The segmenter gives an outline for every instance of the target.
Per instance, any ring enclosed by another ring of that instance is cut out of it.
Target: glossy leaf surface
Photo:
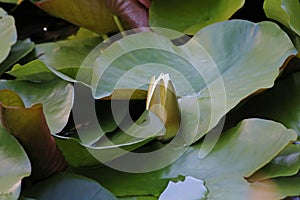
[[[115,196],[100,185],[96,182],[88,178],[73,174],[67,173],[61,173],[42,181],[23,191],[22,196],[30,197],[34,199],[53,200],[63,199],[86,200],[118,200]]]
[[[161,27],[170,29],[182,32],[188,34],[193,35],[201,29],[208,25],[229,19],[237,10],[243,6],[245,0],[232,0],[228,1],[220,0],[213,0],[195,1],[191,0],[185,1],[175,0],[167,0],[163,1],[157,0],[153,0],[150,10],[150,26],[157,27]],[[169,9],[171,5],[172,9]]]
[[[0,54],[0,63],[2,63],[8,55],[10,51],[11,47],[17,40],[17,35],[14,18],[6,13],[6,11],[4,11],[0,6],[0,31],[1,29],[0,36],[1,40],[0,41],[0,47],[1,45]]]
[[[38,83],[22,81],[10,81],[2,80],[0,83],[0,89],[8,89],[16,92],[22,99],[24,101],[25,107],[30,107],[37,103],[43,104],[43,110],[48,124],[50,129],[51,133],[55,134],[62,130],[66,124],[68,120],[72,106],[73,102],[73,86],[65,81],[59,80],[52,81],[43,83]]]
[[[1,162],[0,167],[0,199],[10,199],[14,200],[18,199],[21,189],[21,182],[22,178],[29,176],[31,172],[31,167],[30,162],[24,150],[17,140],[10,134],[4,128],[0,127],[0,158]]]
[[[118,196],[146,195],[155,196],[160,194],[166,186],[166,180],[180,176],[191,176],[204,181],[209,192],[207,198],[214,199],[251,199],[251,194],[259,191],[253,191],[252,185],[243,178],[252,174],[271,160],[292,141],[296,139],[296,133],[275,122],[258,119],[249,119],[243,121],[237,126],[222,135],[213,149],[205,158],[199,159],[199,153],[202,143],[197,144],[190,147],[183,156],[169,166],[167,166],[161,170],[148,173],[134,174],[120,172],[107,168],[90,169],[78,171],[80,173],[93,178],[97,180]],[[278,199],[283,197],[282,191],[267,191],[263,194],[268,198]],[[138,165],[147,166],[154,160],[147,161]],[[166,155],[162,155],[160,159],[166,159]],[[146,179],[148,184],[143,184]],[[118,185],[114,184],[118,181]],[[131,164],[134,168],[134,163]]]

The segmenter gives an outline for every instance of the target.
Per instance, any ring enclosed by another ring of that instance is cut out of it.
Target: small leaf
[[[296,144],[291,144],[285,148],[280,154],[275,157],[272,161],[248,178],[247,180],[251,182],[259,181],[267,179],[274,178],[282,176],[289,176],[294,175],[299,171],[300,167],[300,145]]]
[[[4,129],[0,126],[0,158],[1,162],[0,167],[0,199],[8,199],[17,200],[19,196],[21,189],[21,182],[22,178],[29,176],[31,171],[31,167],[30,162],[25,152],[22,147],[15,138],[11,135]]]
[[[34,47],[34,43],[27,39],[28,40],[18,41],[12,47],[9,55],[4,62],[0,64],[0,75],[3,73],[17,62],[28,54],[32,51]]]
[[[6,13],[6,11],[4,11],[0,6],[0,30],[5,30],[0,32],[0,39],[1,37],[0,44],[0,63],[1,63],[5,60],[9,53],[12,45],[17,41],[17,35],[14,18]]]
[[[13,67],[11,71],[7,72],[9,74],[15,77],[16,77],[17,80],[24,80],[36,82],[44,82],[53,80],[58,78],[58,76],[57,76],[49,69],[47,67],[42,61],[38,60],[34,60],[22,66],[18,64]]]
[[[63,199],[84,200],[117,200],[117,198],[110,192],[97,183],[97,182],[82,176],[77,175],[68,173],[61,173],[56,175],[42,181],[30,187],[22,192],[22,196],[37,199],[50,200]]]

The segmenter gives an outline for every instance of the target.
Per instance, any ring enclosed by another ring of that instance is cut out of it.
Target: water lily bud
[[[180,112],[178,103],[174,87],[172,82],[170,79],[169,74],[161,74],[158,78],[152,77],[149,85],[147,98],[146,105],[146,109],[149,110],[155,114],[161,119],[165,126],[166,130],[166,134],[157,138],[164,141],[165,141],[170,139],[176,135],[179,129],[180,125]]]

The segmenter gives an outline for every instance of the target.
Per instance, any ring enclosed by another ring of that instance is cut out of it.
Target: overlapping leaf
[[[27,39],[28,40],[21,41],[17,41],[12,47],[9,55],[4,62],[0,64],[0,75],[3,73],[21,59],[32,51],[34,47],[34,43]]]
[[[30,107],[35,104],[39,103],[43,104],[43,109],[47,123],[50,129],[51,133],[55,134],[61,131],[67,123],[73,103],[73,86],[65,81],[60,80],[56,80],[43,83],[36,82],[16,81],[8,81],[2,80],[0,83],[0,89],[9,89],[15,91],[22,99],[24,101],[25,107]]]
[[[23,0],[0,0],[0,2],[8,3],[17,4],[21,2]]]
[[[66,137],[56,136],[56,141],[58,145],[61,149],[69,165],[76,167],[83,167],[99,165],[100,163],[104,163],[119,157],[129,152],[138,148],[152,140],[153,138],[162,133],[159,131],[164,131],[163,126],[160,121],[153,113],[146,111],[134,124],[124,130],[117,130],[104,136],[105,132],[100,126],[89,126],[84,130],[78,130],[79,134],[79,139],[74,138],[70,137],[68,138]],[[111,123],[115,123],[113,120]],[[78,153],[74,154],[74,151]]]
[[[0,6],[0,31],[1,29],[0,36],[1,40],[0,41],[0,47],[1,45],[0,54],[0,63],[2,63],[8,55],[10,51],[11,47],[17,40],[17,35],[14,18],[6,13]]]
[[[217,1],[213,0],[199,1],[187,0],[189,1],[171,0],[167,0],[163,1],[157,0],[153,0],[150,10],[150,26],[157,27],[163,27],[193,35],[202,28],[213,23],[223,21],[228,19],[239,9],[243,6],[245,0]],[[172,9],[169,8],[172,7]]]
[[[265,199],[269,200],[278,199],[282,199],[285,197],[293,197],[293,195],[296,199],[298,195],[299,196],[300,192],[299,191],[300,184],[299,177],[285,177],[281,178],[277,178],[265,180],[260,182],[256,182],[252,184],[251,183],[252,193],[251,191],[252,196],[251,197],[258,199]],[[273,193],[273,195],[267,195],[271,193]]]
[[[22,80],[43,81],[51,80],[59,77],[67,81],[73,82],[75,81],[80,81],[88,85],[90,83],[92,75],[92,66],[83,66],[80,72],[85,74],[81,76],[84,79],[80,80],[76,78],[79,69],[83,61],[86,57],[101,41],[99,37],[92,33],[88,31],[83,30],[78,33],[77,37],[76,35],[67,40],[62,41],[39,44],[35,46],[35,53],[38,59],[28,63],[22,66],[17,65],[8,73]]]
[[[21,182],[22,178],[29,176],[31,171],[31,167],[30,162],[25,152],[21,146],[15,138],[7,132],[4,128],[0,127],[0,158],[1,162],[0,169],[0,199],[10,199],[14,200],[18,199],[21,189]]]
[[[94,0],[90,1],[80,0],[73,1],[75,0],[46,0],[42,1],[35,2],[40,8],[53,15],[64,19],[68,21],[81,27],[83,27],[93,31],[101,35],[104,35],[109,32],[114,32],[118,31],[117,27],[114,22],[112,13],[107,9],[103,0]],[[66,5],[73,5],[71,6],[64,6]]]
[[[69,199],[92,200],[118,200],[115,196],[96,182],[90,179],[78,175],[66,173],[61,173],[38,183],[27,189],[22,192],[22,196],[29,198],[49,200],[60,199]]]
[[[248,181],[259,181],[276,177],[287,176],[295,175],[299,170],[300,168],[300,145],[298,144],[291,144],[286,148],[269,163],[264,167],[255,173],[250,177],[249,176]]]
[[[45,63],[40,60],[34,60],[22,66],[22,65],[17,64],[11,69],[13,70],[6,72],[9,74],[15,77],[16,77],[17,80],[23,80],[35,82],[44,82],[51,81],[58,78],[46,65]]]
[[[274,157],[292,141],[296,139],[296,133],[275,122],[258,119],[249,119],[241,122],[239,125],[223,134],[208,156],[203,159],[199,159],[199,150],[202,144],[202,142],[189,148],[182,157],[166,168],[151,173],[135,174],[120,172],[107,168],[102,167],[95,169],[81,170],[80,173],[95,179],[102,183],[106,187],[118,196],[140,196],[150,195],[158,197],[166,186],[166,180],[180,176],[191,176],[204,181],[209,192],[207,198],[210,199],[252,199],[254,194],[262,199],[262,194],[264,199],[277,199],[282,198],[288,194],[295,193],[295,188],[287,191],[273,187],[273,190],[267,190],[262,193],[258,193],[263,189],[261,185],[257,184],[255,188],[243,178],[252,174],[267,163]],[[139,163],[140,167],[149,165],[154,160],[148,160],[143,163]],[[161,155],[160,159],[166,159],[165,155]],[[293,179],[288,179],[285,184],[289,183]],[[270,189],[272,185],[264,183]],[[147,184],[143,183],[147,180]]]
[[[33,164],[33,179],[39,179],[50,175],[65,168],[66,163],[51,134],[55,134],[62,130],[68,121],[73,102],[73,86],[65,81],[59,80],[50,81],[42,83],[38,82],[15,81],[8,81],[2,80],[0,83],[0,88],[4,89],[1,94],[3,104],[1,107],[1,119],[5,127],[17,137],[24,147],[27,153],[28,153]],[[12,95],[6,91],[13,91],[17,94]],[[16,126],[15,122],[19,122]]]
[[[107,48],[95,63],[94,74],[92,81],[93,94],[95,98],[103,98],[111,95],[114,90],[135,89],[146,89],[152,75],[157,76],[162,73],[169,73],[171,78],[174,83],[177,95],[182,96],[194,95],[194,97],[186,97],[178,100],[183,114],[182,119],[183,132],[187,137],[187,144],[200,138],[218,123],[222,116],[238,104],[243,99],[262,88],[267,88],[271,87],[279,73],[281,66],[289,55],[297,53],[287,35],[276,25],[270,22],[264,22],[256,24],[247,21],[235,20],[211,25],[201,30],[188,42],[181,46],[176,46],[165,37],[154,33],[141,33],[125,37]],[[189,121],[193,127],[185,125]]]
[[[300,26],[299,22],[300,12],[300,5],[298,0],[265,0],[264,3],[264,9],[267,16],[271,19],[273,19],[281,23],[293,31],[300,36]]]
[[[19,96],[14,92],[10,90],[1,90],[0,93],[0,118],[3,126],[19,140],[21,144],[24,148],[28,155],[32,165],[32,172],[31,177],[33,181],[38,180],[46,177],[62,170],[66,167],[66,163],[53,138],[47,125],[45,117],[43,113],[43,108],[41,104],[37,104],[33,105],[29,108],[25,108],[24,104]]]
[[[263,93],[256,96],[251,99],[244,105],[238,109],[230,115],[230,120],[236,122],[243,118],[248,117],[258,117],[273,120],[281,123],[285,125],[286,127],[294,129],[297,133],[299,137],[300,133],[300,109],[299,105],[300,97],[300,73],[298,72],[289,76],[284,79],[277,82],[273,88]]]

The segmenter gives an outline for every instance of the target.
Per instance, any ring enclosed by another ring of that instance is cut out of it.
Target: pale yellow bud
[[[165,136],[161,136],[157,139],[164,140],[168,140],[175,136],[179,130],[180,124],[180,112],[178,103],[174,87],[172,82],[170,79],[169,74],[161,74],[158,78],[152,77],[149,85],[146,104],[146,110],[149,110],[158,116],[161,120],[165,126],[166,132]]]

